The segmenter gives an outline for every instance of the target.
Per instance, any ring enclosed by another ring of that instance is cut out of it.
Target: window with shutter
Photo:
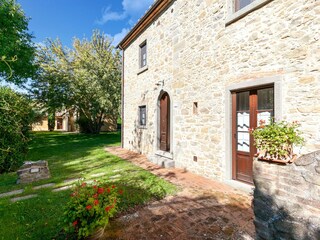
[[[146,41],[140,45],[140,68],[142,68],[146,66],[147,64],[147,43]]]
[[[146,106],[139,106],[139,125],[142,126],[146,126]]]

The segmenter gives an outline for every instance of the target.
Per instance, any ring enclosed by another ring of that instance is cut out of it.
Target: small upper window
[[[249,5],[256,0],[234,0],[235,4],[234,2],[235,8],[235,12],[236,12]]]
[[[139,109],[139,125],[142,126],[146,126],[146,106],[140,106]]]
[[[146,66],[147,64],[147,43],[146,41],[140,45],[140,68],[142,68]]]

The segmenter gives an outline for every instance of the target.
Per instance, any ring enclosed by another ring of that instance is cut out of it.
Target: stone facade
[[[255,185],[254,196],[254,206],[256,233],[257,239],[294,239],[298,240],[303,239],[320,239],[320,151],[311,153],[299,158],[294,164],[286,165],[280,165],[254,160],[254,181]]]
[[[18,184],[23,183],[29,183],[41,180],[50,178],[50,172],[49,170],[47,161],[44,161],[40,160],[42,161],[31,162],[33,161],[28,161],[24,163],[22,167],[17,171],[18,178],[17,182]]]
[[[123,95],[123,147],[147,155],[152,159],[157,155],[159,147],[159,96],[163,90],[168,92],[171,100],[171,146],[169,155],[164,157],[172,158],[176,166],[209,178],[221,180],[231,179],[231,151],[231,90],[270,83],[274,83],[276,99],[275,118],[301,122],[301,128],[307,144],[299,151],[304,154],[320,148],[320,2],[316,0],[285,0],[263,1],[267,3],[232,23],[231,0],[197,0],[193,1],[175,0],[124,50]],[[139,70],[139,45],[147,40],[147,67]],[[145,105],[147,109],[147,123],[145,127],[138,127],[138,110],[140,105]],[[194,102],[198,103],[198,110],[196,114],[192,111]]]

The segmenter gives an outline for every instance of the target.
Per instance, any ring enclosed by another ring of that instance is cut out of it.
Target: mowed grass
[[[32,189],[35,186],[50,183],[55,183],[54,188],[65,186],[72,184],[72,178],[75,181],[80,178],[85,178],[85,180],[97,180],[116,185],[124,189],[123,198],[120,207],[122,211],[135,206],[144,204],[154,199],[160,199],[167,195],[172,194],[176,191],[176,187],[152,174],[122,159],[108,153],[103,149],[107,146],[114,146],[120,144],[120,133],[104,133],[97,135],[74,134],[41,132],[33,134],[33,139],[30,146],[30,151],[28,155],[28,160],[34,161],[41,160],[48,160],[51,175],[50,179],[44,180],[31,184],[16,184],[17,177],[16,173],[4,174],[0,176],[0,193],[18,189],[24,189],[23,193],[16,196],[22,196],[32,194],[37,194],[38,196],[34,198],[13,203],[10,201],[10,197],[0,198],[0,239],[59,239],[59,234],[63,228],[63,223],[62,219],[64,207],[70,197],[71,189],[57,192],[52,192],[52,188],[48,188],[37,190]]]

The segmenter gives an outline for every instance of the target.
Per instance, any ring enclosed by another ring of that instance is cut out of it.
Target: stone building
[[[234,184],[252,183],[252,158],[255,152],[249,129],[257,126],[259,120],[273,117],[278,120],[299,121],[306,142],[304,147],[296,150],[301,153],[310,153],[320,148],[320,0],[157,0],[119,44],[119,48],[123,50],[123,126],[122,147],[146,154],[150,160],[162,165],[183,168],[200,175]]]

